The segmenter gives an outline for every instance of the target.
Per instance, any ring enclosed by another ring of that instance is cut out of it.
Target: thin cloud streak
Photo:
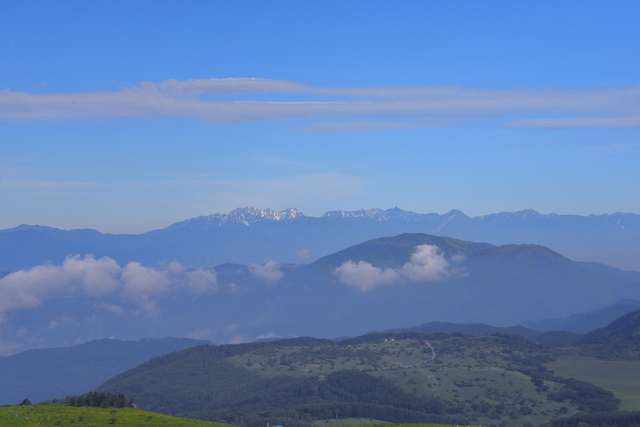
[[[640,126],[640,87],[592,88],[569,89],[565,88],[536,88],[490,89],[448,86],[420,87],[380,87],[342,88],[320,87],[289,81],[246,78],[229,78],[179,81],[147,82],[117,91],[68,94],[33,94],[6,90],[0,91],[0,119],[7,121],[20,121],[93,118],[137,118],[174,117],[200,120],[214,124],[330,119],[340,119],[313,123],[301,129],[315,131],[372,130],[431,126],[446,121],[491,118],[504,118],[507,122],[504,126],[515,128],[623,128]],[[228,97],[253,95],[262,98],[269,95],[286,94],[306,98],[298,101],[229,100]],[[509,119],[515,115],[546,115],[550,114],[572,116],[568,117]],[[204,99],[218,96],[222,99]]]
[[[308,124],[300,128],[301,131],[322,132],[338,132],[361,131],[393,130],[422,128],[431,127],[441,127],[451,124],[444,121],[434,122],[436,121],[415,123],[411,122],[391,122],[368,120],[362,120],[360,121],[319,122]]]

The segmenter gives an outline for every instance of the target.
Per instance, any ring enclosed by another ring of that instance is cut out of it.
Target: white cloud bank
[[[0,321],[8,311],[38,307],[47,297],[66,295],[83,295],[96,298],[116,293],[146,309],[153,309],[155,299],[161,295],[177,292],[198,295],[216,291],[218,287],[217,278],[215,271],[199,269],[194,271],[186,269],[176,262],[170,263],[166,269],[160,270],[143,266],[136,262],[131,262],[122,267],[109,257],[97,258],[91,255],[79,256],[68,256],[62,265],[43,265],[12,273],[0,279]],[[119,306],[105,304],[102,308],[114,312],[121,310]]]
[[[449,125],[461,120],[503,117],[508,127],[525,128],[624,128],[640,126],[640,87],[588,88],[535,88],[489,89],[449,86],[415,87],[356,87],[352,88],[322,87],[287,81],[249,78],[226,78],[178,81],[146,82],[116,91],[110,91],[64,94],[37,94],[0,90],[0,120],[46,120],[62,118],[118,118],[177,117],[201,120],[212,123],[238,123],[308,119],[313,120],[301,129],[312,131],[380,130]],[[253,94],[263,99],[270,94],[286,94],[302,99],[294,101],[245,100]],[[514,115],[528,115],[532,117],[516,120],[508,119]],[[243,96],[238,100],[229,100],[234,96]]]
[[[363,292],[369,291],[377,287],[391,284],[406,280],[416,282],[439,280],[452,275],[451,264],[460,261],[459,257],[448,260],[436,246],[426,244],[417,246],[409,261],[399,268],[393,269],[380,269],[365,261],[354,262],[350,260],[337,267],[334,272],[342,283],[356,288]]]

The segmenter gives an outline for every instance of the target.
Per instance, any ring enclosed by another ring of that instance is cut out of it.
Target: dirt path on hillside
[[[432,353],[432,355],[430,361],[435,361],[436,357],[436,352],[432,345],[431,345],[429,341],[425,340],[424,342],[430,349]]]

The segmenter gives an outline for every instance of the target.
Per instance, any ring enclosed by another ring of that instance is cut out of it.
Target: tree
[[[17,406],[28,406],[32,405],[32,402],[27,398],[26,398]]]

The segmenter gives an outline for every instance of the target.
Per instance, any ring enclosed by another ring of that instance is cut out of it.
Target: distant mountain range
[[[604,326],[616,319],[633,311],[640,309],[640,301],[631,299],[625,299],[592,312],[584,313],[577,313],[567,317],[523,322],[523,325],[534,330],[545,331],[566,331],[583,334]]]
[[[236,209],[228,214],[215,214],[182,221],[165,228],[137,235],[110,235],[87,229],[66,231],[48,227],[24,225],[0,231],[0,271],[13,271],[49,262],[60,263],[70,254],[108,255],[122,264],[134,261],[149,265],[174,260],[191,267],[211,267],[226,263],[262,263],[270,259],[285,263],[307,262],[370,239],[405,233],[424,233],[501,245],[508,244],[537,244],[546,246],[574,260],[598,262],[628,270],[640,270],[640,214],[621,213],[582,216],[573,215],[541,214],[533,210],[499,213],[471,218],[456,209],[442,215],[436,213],[420,214],[396,208],[349,211],[332,210],[319,217],[308,217],[295,208],[279,212],[248,207]]]
[[[181,270],[171,263],[165,270],[149,269],[134,263],[123,268],[111,260],[71,259],[63,267],[47,266],[4,278],[18,285],[21,278],[34,295],[14,291],[1,305],[18,304],[6,313],[0,328],[3,343],[17,349],[35,345],[53,347],[65,342],[75,342],[113,336],[122,339],[165,336],[186,336],[220,343],[250,341],[259,338],[306,336],[330,338],[422,324],[426,322],[480,323],[505,326],[544,319],[565,318],[575,313],[591,312],[625,299],[640,299],[640,284],[614,269],[601,273],[574,262],[546,247],[535,245],[494,245],[425,234],[409,233],[367,241],[321,258],[310,264],[224,264],[208,270]],[[64,279],[69,281],[68,288],[61,288]]]
[[[460,324],[448,322],[428,322],[416,327],[391,329],[383,332],[396,333],[400,334],[404,332],[431,334],[441,333],[450,334],[464,334],[477,336],[481,336],[499,333],[506,334],[518,335],[536,343],[551,345],[569,345],[577,343],[583,338],[583,334],[557,330],[555,331],[543,332],[522,326],[498,327],[485,324]]]
[[[625,299],[597,310],[584,313],[577,313],[567,317],[524,322],[518,326],[498,327],[485,324],[463,324],[447,322],[428,322],[418,326],[393,329],[383,332],[416,332],[428,334],[439,333],[459,333],[479,336],[498,333],[519,335],[527,339],[540,344],[557,345],[568,345],[577,343],[584,339],[587,333],[595,330],[599,331],[606,326],[632,312],[640,310],[640,301],[631,299]],[[595,334],[588,334],[587,339],[593,338]]]

